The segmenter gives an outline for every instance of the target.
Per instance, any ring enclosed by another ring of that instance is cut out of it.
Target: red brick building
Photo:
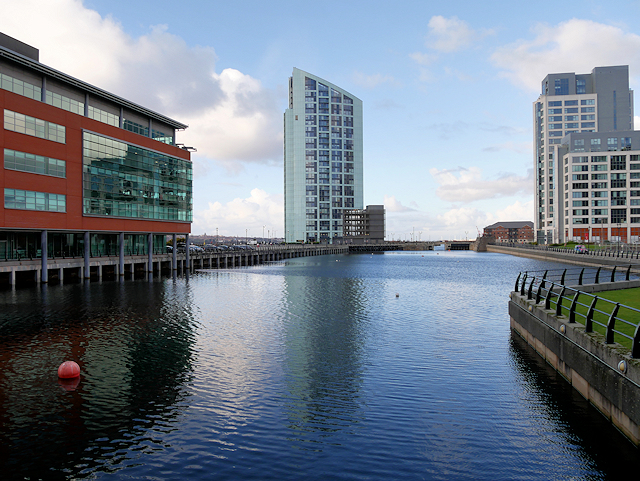
[[[513,221],[509,222],[499,222],[484,228],[484,236],[493,237],[496,242],[513,243],[526,243],[533,242],[534,238],[533,222],[527,221]]]

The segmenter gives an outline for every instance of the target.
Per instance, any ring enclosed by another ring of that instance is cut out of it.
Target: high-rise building
[[[628,131],[633,130],[633,91],[629,89],[628,66],[595,67],[590,74],[562,73],[548,75],[542,82],[542,93],[533,104],[534,129],[535,215],[534,221],[537,243],[565,242],[570,237],[568,212],[572,207],[571,193],[565,187],[569,187],[568,176],[573,176],[570,166],[561,165],[561,145],[567,142],[566,135],[578,133]]]
[[[340,242],[343,236],[343,210],[348,209],[363,209],[363,129],[362,102],[352,94],[323,79],[295,68],[289,80],[289,106],[284,115],[284,146],[285,236],[286,242]]]

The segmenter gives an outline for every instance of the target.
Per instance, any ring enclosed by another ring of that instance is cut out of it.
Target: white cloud
[[[476,32],[469,27],[467,23],[461,20],[456,17],[446,18],[442,16],[433,16],[428,23],[429,31],[426,44],[429,48],[442,52],[451,52],[463,49],[469,45],[477,36]]]
[[[617,65],[631,65],[638,71],[640,67],[640,35],[626,32],[618,27],[586,20],[572,19],[553,26],[542,24],[535,25],[532,30],[536,35],[533,40],[521,40],[497,49],[491,57],[494,64],[503,69],[502,75],[518,86],[531,91],[540,91],[541,80],[548,74],[565,72],[588,73],[596,66]]]
[[[437,55],[424,53],[420,52],[416,52],[409,54],[410,58],[420,65],[427,66],[434,62],[438,57]]]
[[[284,211],[284,198],[282,194],[269,194],[262,189],[254,188],[248,198],[237,198],[225,204],[218,202],[210,202],[206,210],[195,211],[192,227],[192,232],[198,234],[215,232],[217,228],[224,227],[224,231],[219,229],[219,235],[232,235],[249,231],[249,235],[254,237],[262,236],[263,225],[272,232],[276,230],[282,238]]]
[[[439,185],[436,191],[436,195],[443,200],[451,202],[459,202],[466,203],[479,200],[510,196],[518,194],[530,194],[533,184],[530,170],[525,178],[511,173],[502,175],[499,179],[488,180],[482,179],[482,171],[478,167],[460,168],[455,169],[447,169],[439,170],[435,168],[430,169],[431,174]]]
[[[367,89],[373,89],[382,84],[398,85],[397,80],[393,76],[380,74],[366,75],[361,72],[355,72],[353,75],[353,81],[355,84]]]
[[[384,199],[383,203],[387,212],[403,212],[412,211],[415,209],[405,206],[393,196],[384,195]]]
[[[178,141],[196,147],[203,157],[222,162],[229,169],[238,170],[238,162],[280,162],[282,155],[281,113],[278,94],[262,86],[259,81],[234,69],[224,69],[218,74],[215,70],[216,57],[213,48],[188,46],[181,38],[168,32],[165,26],[152,26],[148,34],[135,38],[129,36],[118,22],[85,7],[81,0],[22,0],[3,4],[0,20],[0,31],[40,49],[40,60],[47,65],[187,124],[191,127],[179,134]]]
[[[517,201],[501,210],[496,211],[493,215],[489,216],[496,219],[489,223],[493,223],[503,221],[533,221],[534,207],[534,203],[532,199],[531,201],[523,202]]]

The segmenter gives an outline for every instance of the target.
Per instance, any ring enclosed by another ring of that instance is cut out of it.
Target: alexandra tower
[[[285,238],[287,242],[337,242],[343,237],[343,209],[363,209],[363,147],[362,102],[352,94],[325,80],[295,68],[289,80],[289,106],[284,115]]]

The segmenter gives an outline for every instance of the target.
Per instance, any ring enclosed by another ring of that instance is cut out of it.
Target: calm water
[[[561,266],[504,255],[467,252],[400,252],[387,254],[313,257],[242,269],[201,272],[188,278],[50,287],[0,292],[0,462],[3,479],[94,479],[108,476],[118,479],[474,479],[620,479],[640,458],[639,451],[630,444],[525,345],[510,334],[506,301],[519,271]],[[55,370],[66,359],[77,360],[83,372],[78,386],[60,386]]]

